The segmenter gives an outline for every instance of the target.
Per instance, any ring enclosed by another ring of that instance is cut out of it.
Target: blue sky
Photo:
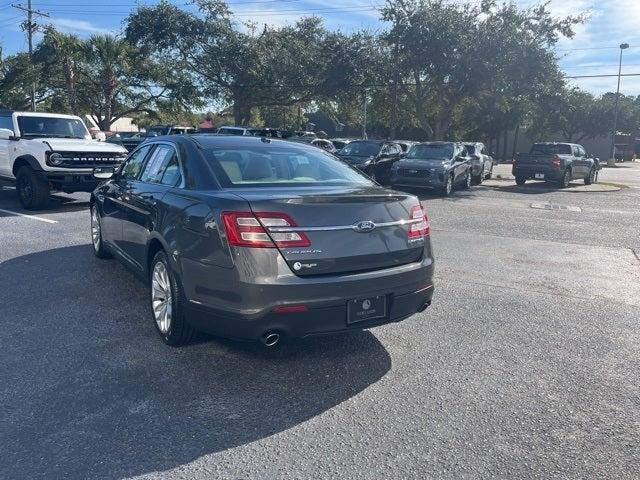
[[[619,51],[617,46],[624,41],[632,46],[624,52],[623,73],[640,73],[640,0],[551,0],[550,7],[554,15],[561,16],[589,12],[589,20],[583,25],[578,26],[576,36],[572,39],[563,39],[557,48],[561,66],[568,76],[585,75],[616,74]],[[363,28],[374,29],[384,29],[375,7],[382,4],[384,0],[228,0],[239,21],[250,20],[260,24],[280,25],[293,22],[299,17],[313,13],[324,18],[328,28],[351,31]],[[33,0],[34,8],[49,13],[51,17],[39,19],[40,23],[51,23],[61,30],[85,36],[101,32],[119,32],[126,14],[138,3],[153,4],[154,0],[135,1],[117,0]],[[24,15],[10,5],[18,0],[0,0],[0,42],[5,55],[27,49],[27,42],[19,27]],[[571,80],[577,85],[595,94],[615,90],[616,77]],[[622,78],[621,93],[640,96],[640,76]],[[516,0],[521,7],[529,7],[538,3],[533,0]],[[187,0],[171,0],[176,4],[185,5]]]

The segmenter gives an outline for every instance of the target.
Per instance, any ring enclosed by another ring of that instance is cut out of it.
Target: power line
[[[38,25],[33,20],[33,15],[49,17],[49,14],[44,12],[39,11],[32,8],[32,0],[28,0],[27,6],[26,8],[20,5],[11,4],[13,8],[24,11],[27,15],[27,20],[22,25],[23,30],[26,30],[28,37],[28,47],[30,63],[30,67],[33,71],[33,35],[36,30],[37,32]],[[31,110],[35,112],[36,110],[35,95],[35,82],[32,78],[30,95],[31,99]]]

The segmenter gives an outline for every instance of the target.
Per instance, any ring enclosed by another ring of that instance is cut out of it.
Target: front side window
[[[454,153],[454,148],[452,144],[420,144],[412,147],[405,158],[418,160],[423,159],[444,159],[442,158],[451,159]]]
[[[39,116],[25,116],[19,115],[17,119],[20,136],[26,138],[45,137],[68,138],[77,138],[81,139],[90,138],[90,135],[81,119]]]
[[[150,150],[153,145],[149,144],[141,147],[133,152],[125,162],[122,171],[121,176],[125,179],[132,180],[137,179],[140,172],[145,159]]]
[[[338,185],[343,186],[370,186],[374,184],[366,177],[331,155],[312,147],[300,149],[280,145],[267,148],[243,148],[230,150],[220,149],[209,149],[204,156],[223,187],[227,188],[280,186],[284,184],[303,187],[308,186]]]

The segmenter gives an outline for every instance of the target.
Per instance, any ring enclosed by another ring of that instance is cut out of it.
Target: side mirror
[[[107,180],[111,178],[115,175],[115,169],[112,167],[97,167],[93,169],[93,177],[97,179],[103,180]]]
[[[0,129],[0,139],[4,140],[8,140],[15,135],[13,131],[9,129],[1,128]]]

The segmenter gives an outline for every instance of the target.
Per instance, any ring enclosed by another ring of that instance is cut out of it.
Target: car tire
[[[518,186],[522,186],[525,184],[526,180],[526,178],[524,177],[516,176],[515,181]]]
[[[31,167],[25,166],[18,171],[16,178],[16,190],[18,194],[19,200],[22,207],[28,210],[40,210],[45,208],[48,204],[50,192],[49,184],[38,177]]]
[[[472,179],[471,170],[469,169],[466,174],[463,182],[462,187],[465,190],[469,190],[472,184]]]
[[[96,257],[103,259],[112,258],[112,256],[105,246],[102,239],[102,231],[100,217],[97,205],[93,204],[90,209],[91,219],[91,231],[93,251]]]
[[[171,346],[180,346],[190,343],[196,335],[196,331],[186,320],[186,299],[177,275],[173,272],[166,254],[162,249],[154,257],[149,272],[149,294],[151,315],[156,329],[164,343]]]
[[[585,185],[590,185],[596,182],[597,180],[597,170],[593,167],[592,167],[589,173],[585,178],[584,181]]]
[[[560,188],[566,188],[569,186],[571,179],[571,170],[570,168],[566,168],[559,183]]]
[[[452,194],[453,190],[453,178],[451,174],[449,174],[443,186],[441,191],[441,195],[444,197],[448,197]]]
[[[472,184],[476,185],[480,185],[482,182],[484,178],[483,177],[483,169],[481,169],[481,170],[477,176],[472,176]]]

